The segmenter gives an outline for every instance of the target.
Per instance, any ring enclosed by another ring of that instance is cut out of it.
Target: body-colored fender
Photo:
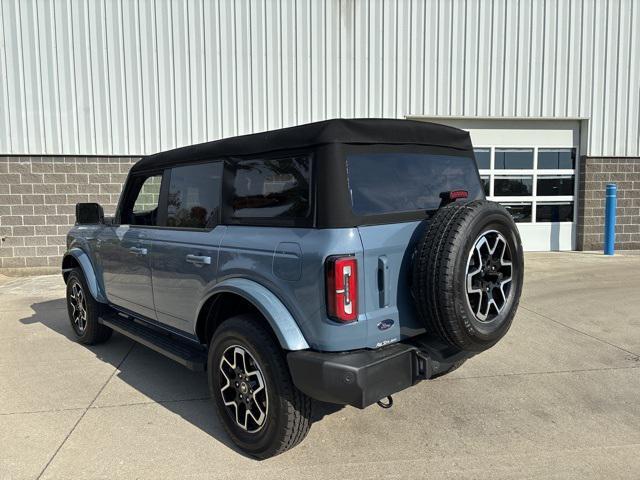
[[[291,351],[302,350],[310,348],[295,320],[283,303],[272,292],[262,285],[254,281],[243,278],[229,278],[215,285],[199,306],[199,310],[210,297],[223,292],[237,294],[253,304],[267,320],[275,334],[282,348]]]
[[[93,265],[88,255],[81,248],[72,248],[64,255],[63,262],[63,274],[71,270],[71,268],[64,268],[66,258],[72,256],[78,263],[82,269],[89,289],[91,294],[96,301],[103,303],[107,303],[108,301],[100,284]]]

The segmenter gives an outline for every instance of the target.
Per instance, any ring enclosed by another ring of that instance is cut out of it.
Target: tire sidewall
[[[215,335],[209,350],[208,367],[209,386],[211,395],[214,400],[218,416],[226,430],[237,445],[248,453],[257,455],[272,447],[282,428],[282,406],[280,400],[279,383],[276,371],[269,366],[275,360],[268,357],[268,353],[262,348],[260,339],[238,328],[227,328],[223,325]],[[257,363],[263,375],[267,391],[268,407],[266,423],[259,431],[252,433],[243,430],[236,423],[223,403],[220,391],[221,385],[221,380],[219,372],[219,365],[222,354],[229,346],[239,345],[246,350]]]
[[[521,243],[517,228],[510,215],[503,207],[490,203],[486,203],[492,207],[478,215],[472,216],[461,235],[465,239],[461,246],[453,266],[454,270],[454,290],[455,308],[461,323],[460,327],[464,329],[470,339],[481,349],[489,348],[504,336],[510,327],[517,308],[522,288],[523,278],[523,255]],[[512,284],[507,301],[502,311],[490,322],[482,322],[477,319],[468,302],[466,288],[467,263],[471,252],[480,236],[484,233],[493,230],[499,232],[505,239],[511,252],[512,260]]]

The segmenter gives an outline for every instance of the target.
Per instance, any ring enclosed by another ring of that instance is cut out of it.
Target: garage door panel
[[[432,118],[428,120],[468,130],[475,148],[477,162],[485,193],[488,199],[503,204],[512,214],[521,234],[524,249],[529,251],[570,250],[575,248],[575,222],[577,207],[576,192],[577,164],[580,126],[580,122],[575,120],[463,119],[448,119]]]

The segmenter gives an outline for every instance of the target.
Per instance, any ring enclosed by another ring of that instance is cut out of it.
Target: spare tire
[[[452,203],[438,210],[429,222],[418,244],[413,258],[412,289],[418,314],[429,332],[455,347],[462,350],[476,352],[488,349],[504,336],[509,329],[517,309],[522,289],[524,265],[521,241],[517,228],[511,216],[503,206],[493,202],[480,200],[467,203]]]

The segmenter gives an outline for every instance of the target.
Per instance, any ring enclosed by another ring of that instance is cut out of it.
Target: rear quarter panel
[[[328,255],[345,254],[354,254],[358,260],[359,269],[363,262],[362,245],[356,228],[322,230],[318,229],[240,226],[229,226],[221,244],[219,254],[218,282],[235,277],[248,278],[265,286],[281,300],[296,320],[305,338],[311,347],[318,350],[334,351],[347,350],[367,346],[367,328],[365,315],[360,316],[359,321],[348,324],[340,324],[326,317],[324,262]],[[359,285],[359,296],[364,295],[364,287]]]

